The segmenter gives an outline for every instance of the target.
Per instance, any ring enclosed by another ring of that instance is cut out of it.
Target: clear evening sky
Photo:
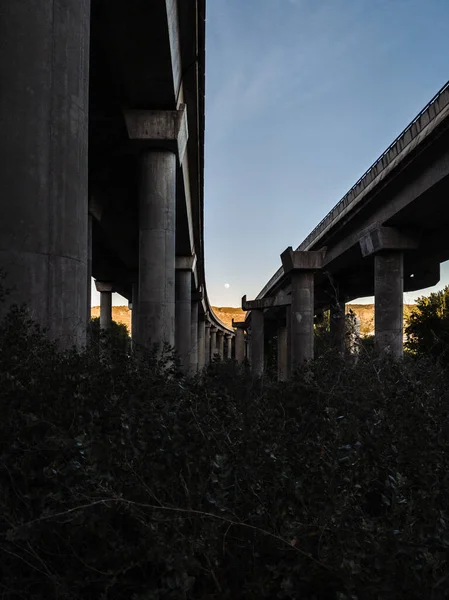
[[[205,242],[207,286],[211,305],[239,307],[242,294],[254,298],[280,265],[280,253],[288,246],[296,247],[427,103],[449,78],[449,0],[207,0],[205,203]],[[443,267],[439,289],[449,282],[449,266],[447,262]],[[406,301],[411,301],[421,293],[406,294]],[[123,304],[124,300],[116,295],[114,304]],[[92,304],[99,304],[95,293]]]

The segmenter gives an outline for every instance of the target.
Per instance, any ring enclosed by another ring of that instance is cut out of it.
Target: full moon
[[[229,283],[225,283],[224,286],[226,289],[230,288],[230,284]]]

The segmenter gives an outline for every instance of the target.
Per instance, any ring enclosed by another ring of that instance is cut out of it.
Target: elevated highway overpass
[[[342,349],[344,330],[344,303],[358,297],[375,295],[375,334],[377,347],[400,357],[403,351],[403,291],[414,291],[436,284],[440,277],[440,263],[449,259],[449,82],[436,95],[296,249],[289,248],[281,254],[282,265],[253,301],[243,300],[242,307],[250,311],[238,330],[236,343],[240,349],[243,329],[251,330],[251,348],[253,369],[260,375],[264,365],[264,338],[277,333],[280,377],[284,376],[303,361],[313,358],[313,317],[328,308],[331,312],[331,324],[337,348]]]
[[[0,223],[0,268],[7,276],[5,283],[12,291],[0,309],[3,314],[11,303],[27,303],[32,316],[63,346],[84,345],[90,310],[90,282],[93,275],[101,296],[101,325],[107,328],[111,321],[111,295],[114,290],[129,300],[132,310],[132,334],[135,344],[149,347],[166,343],[176,347],[184,370],[196,372],[215,354],[230,356],[234,333],[215,316],[208,301],[204,268],[204,154],[205,0],[37,0],[3,0],[1,9],[0,30],[2,45],[0,56],[0,119],[2,130],[0,173],[2,216]]]

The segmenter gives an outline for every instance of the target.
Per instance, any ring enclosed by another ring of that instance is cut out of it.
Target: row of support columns
[[[285,317],[277,327],[277,352],[278,380],[285,380],[305,362],[314,359],[314,273],[323,267],[325,253],[320,251],[294,251],[289,247],[281,256],[284,271],[291,288],[291,296],[278,300],[271,298],[247,302],[245,296],[241,306],[246,310],[251,310],[250,329],[246,337],[250,339],[250,358],[253,375],[260,377],[264,372],[265,320],[264,312],[274,306],[285,306]],[[363,257],[374,255],[375,335],[375,344],[378,351],[387,352],[399,359],[403,354],[403,325],[404,251],[417,248],[417,241],[409,234],[403,235],[395,229],[387,227],[377,227],[362,236],[359,242]],[[347,352],[356,352],[358,344],[353,341],[357,335],[357,323],[353,323],[354,332],[348,332],[347,318],[345,314],[345,301],[343,297],[335,297],[330,305],[330,331],[331,339],[337,353],[343,357]],[[245,358],[245,329],[247,323],[233,323],[236,328],[236,358],[241,363]]]

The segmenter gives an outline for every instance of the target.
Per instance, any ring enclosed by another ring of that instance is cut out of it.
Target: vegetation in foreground
[[[103,339],[101,353],[95,340],[85,352],[59,353],[20,309],[14,309],[0,327],[0,553],[0,597],[4,599],[68,600],[259,599],[442,599],[448,597],[449,516],[448,512],[449,474],[448,372],[444,362],[417,354],[398,362],[363,352],[355,366],[326,353],[288,382],[256,381],[233,363],[213,363],[202,377],[186,380],[153,356],[130,356],[120,335]]]

